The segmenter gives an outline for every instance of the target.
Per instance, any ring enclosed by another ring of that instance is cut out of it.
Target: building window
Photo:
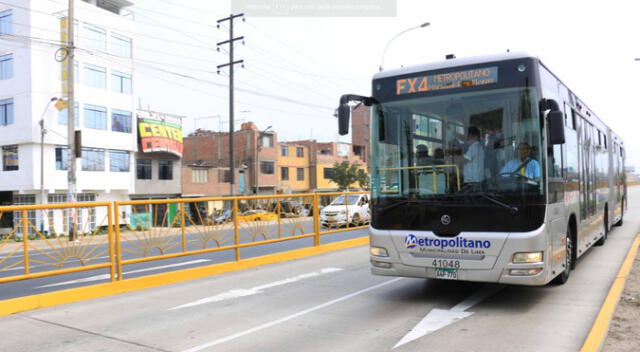
[[[107,130],[107,111],[105,107],[97,106],[88,104],[84,104],[84,127],[89,128],[103,130]]]
[[[260,146],[270,148],[268,147],[273,147],[273,135],[262,135],[261,137],[261,141]]]
[[[111,46],[110,44],[111,53],[119,56],[126,57],[132,57],[132,42],[131,38],[117,34],[113,33],[111,35]]]
[[[173,168],[172,161],[168,160],[161,160],[157,162],[159,166],[158,172],[159,170],[158,176],[160,180],[172,180],[173,178]]]
[[[82,148],[82,171],[105,171],[105,152],[103,149],[89,148]]]
[[[85,64],[84,69],[85,83],[90,87],[102,89],[106,89],[106,68],[89,64]]]
[[[129,172],[129,153],[125,151],[109,151],[110,169],[111,172]]]
[[[6,10],[1,12],[0,13],[0,34],[12,34],[12,10]]]
[[[194,183],[203,184],[208,183],[208,169],[192,169],[192,183]]]
[[[131,112],[121,110],[113,109],[112,112],[112,131],[118,132],[131,133],[132,116]]]
[[[152,178],[152,160],[148,159],[137,159],[136,162],[136,169],[137,179],[144,180],[151,180]]]
[[[106,52],[107,48],[106,31],[100,28],[90,25],[83,25],[84,32],[82,37],[86,43],[85,44],[88,48],[93,49],[101,50]]]
[[[58,146],[55,150],[55,158],[56,170],[67,170],[68,168],[68,155],[69,151],[68,147],[64,146]]]
[[[67,125],[68,117],[68,108],[66,108],[58,112],[58,123],[61,125]],[[79,103],[76,102],[74,105],[75,106],[74,113],[74,123],[75,127],[79,127],[80,116],[79,115]]]
[[[13,55],[11,54],[6,54],[8,55],[4,55],[0,56],[0,80],[9,79],[13,77]]]
[[[304,156],[304,148],[302,147],[296,147],[296,156],[299,158],[303,158]]]
[[[260,164],[260,171],[262,174],[273,175],[274,173],[274,162],[268,161],[261,161]]]
[[[218,173],[218,183],[229,183],[230,181],[230,170],[220,170],[219,168]]]
[[[323,176],[325,179],[329,179],[333,178],[334,174],[334,169],[332,168],[324,168],[323,171]]]
[[[2,151],[3,171],[14,171],[19,170],[18,147],[17,145],[12,145],[8,146],[2,146]]]
[[[111,75],[112,77],[112,91],[125,94],[132,94],[132,79],[130,74],[122,73],[117,71],[113,71]]]
[[[297,180],[300,181],[304,181],[304,168],[298,168],[296,169],[297,175]]]
[[[281,146],[281,156],[286,157],[290,154],[289,153],[288,146]]]
[[[0,100],[0,126],[6,126],[12,124],[14,121],[14,113],[13,98],[8,99]]]
[[[281,167],[281,180],[285,181],[289,180],[289,168],[287,167]]]

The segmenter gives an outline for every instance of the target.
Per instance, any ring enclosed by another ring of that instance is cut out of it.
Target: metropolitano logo
[[[418,240],[416,236],[412,234],[410,234],[406,236],[405,240],[405,244],[406,248],[414,248],[417,246]]]

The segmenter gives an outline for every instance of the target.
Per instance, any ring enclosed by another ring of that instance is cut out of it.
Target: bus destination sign
[[[469,70],[443,73],[406,78],[396,80],[396,95],[400,95],[439,90],[490,84],[498,82],[498,66],[491,66],[493,67],[480,68]]]

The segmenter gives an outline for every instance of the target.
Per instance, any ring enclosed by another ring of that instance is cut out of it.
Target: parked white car
[[[370,218],[369,203],[369,197],[365,194],[354,194],[346,196],[342,195],[336,198],[327,206],[322,209],[320,213],[320,222],[323,227],[337,227],[344,226],[348,223],[355,226],[360,226],[368,223]]]

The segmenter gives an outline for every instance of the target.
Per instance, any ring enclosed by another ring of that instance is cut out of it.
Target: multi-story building
[[[280,150],[277,161],[278,183],[278,193],[304,193],[310,191],[311,187],[310,150],[308,145],[300,144],[293,142],[279,142],[279,148]]]
[[[366,165],[364,161],[360,156],[355,154],[352,145],[348,143],[336,142],[320,143],[315,140],[302,140],[304,141],[287,142],[289,143],[307,147],[309,151],[310,189],[313,192],[329,192],[338,190],[338,185],[330,180],[333,175],[334,167],[335,163],[339,163],[346,161],[352,164],[359,165],[359,168],[366,171]],[[351,186],[357,188],[357,183]]]
[[[179,198],[182,193],[182,185],[181,181],[182,173],[182,155],[183,151],[182,122],[183,117],[169,114],[145,110],[137,110],[137,129],[139,137],[139,148],[135,156],[136,173],[135,192],[129,196],[133,200]]]
[[[361,158],[364,163],[368,165],[369,161],[369,157],[371,152],[370,147],[370,119],[371,109],[363,104],[356,106],[352,111],[352,139],[353,153]]]
[[[230,166],[229,159],[229,134],[224,132],[216,132],[199,130],[184,138],[183,171],[183,195],[200,196],[220,196],[230,194],[229,173]],[[278,156],[278,145],[277,134],[272,131],[260,131],[253,122],[242,123],[240,131],[234,131],[234,166],[236,173],[234,194],[272,194],[276,193],[278,182],[276,167]]]
[[[0,204],[27,204],[67,201],[67,166],[70,161],[67,145],[67,111],[54,108],[55,99],[63,99],[62,77],[66,74],[66,68],[56,60],[59,47],[52,43],[61,41],[66,33],[63,19],[67,13],[66,2],[7,0],[0,5],[0,147],[2,151],[2,167],[0,171]],[[132,166],[134,154],[137,149],[137,137],[133,119],[135,104],[133,68],[133,49],[135,25],[131,17],[124,14],[132,2],[123,0],[85,0],[76,2],[75,15],[75,128],[82,131],[82,158],[75,159],[77,174],[77,201],[101,201],[126,200],[133,191],[135,170]],[[47,132],[41,140],[42,126]],[[92,218],[102,218],[101,214],[93,214]]]

